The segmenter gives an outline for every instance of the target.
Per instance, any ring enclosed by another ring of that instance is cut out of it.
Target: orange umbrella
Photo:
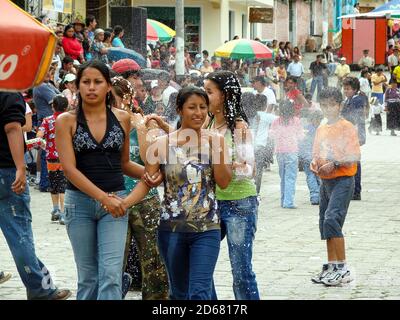
[[[13,91],[22,91],[38,85],[42,82],[46,74],[51,63],[57,39],[54,33],[27,13],[8,0],[0,0],[0,32],[1,36],[0,47],[0,90]]]

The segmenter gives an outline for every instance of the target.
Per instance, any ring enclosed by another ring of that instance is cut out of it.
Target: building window
[[[294,0],[289,0],[289,41],[294,45],[296,45],[296,4]]]
[[[247,38],[247,16],[246,14],[242,14],[242,38]]]
[[[309,5],[310,5],[310,34],[311,36],[315,34],[315,21],[314,23],[315,17],[315,6],[314,1],[311,1]]]
[[[250,39],[255,39],[257,34],[257,24],[255,23],[251,23],[250,26]]]
[[[234,35],[235,29],[235,18],[234,11],[229,11],[229,36],[231,40],[234,38],[235,34]]]

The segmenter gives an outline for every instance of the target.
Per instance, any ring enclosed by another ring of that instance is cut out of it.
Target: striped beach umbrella
[[[224,58],[239,59],[272,59],[272,51],[266,46],[260,42],[252,40],[244,39],[237,40],[233,40],[226,43],[219,47],[215,52],[215,56]]]
[[[149,19],[147,19],[147,40],[150,41],[170,42],[176,34],[176,32],[175,31],[164,24],[155,20]]]
[[[147,40],[151,41],[170,42],[172,39],[176,34],[175,30],[173,30],[169,27],[162,23],[158,21],[150,19],[147,19]]]

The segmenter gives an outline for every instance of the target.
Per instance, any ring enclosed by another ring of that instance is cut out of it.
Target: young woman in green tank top
[[[144,200],[138,203],[127,211],[129,219],[127,237],[124,260],[124,270],[131,270],[140,267],[142,283],[136,284],[141,288],[143,300],[166,300],[168,297],[168,281],[165,267],[161,260],[157,244],[157,229],[159,221],[161,207],[159,195],[156,188],[152,188]],[[133,105],[132,100],[134,93],[134,89],[129,81],[121,77],[116,77],[112,79],[112,90],[115,102],[113,106],[126,111],[131,115],[130,148],[130,160],[141,165],[145,165],[144,161],[146,152],[146,135],[148,131],[144,124],[145,120],[140,110]],[[131,192],[140,180],[125,176],[125,185],[127,192]],[[139,256],[135,255],[135,243]],[[135,260],[139,258],[140,264]]]
[[[209,98],[211,116],[207,128],[216,130],[224,136],[230,148],[233,172],[233,177],[228,187],[223,190],[217,187],[216,193],[221,220],[222,239],[226,234],[232,270],[234,295],[237,300],[260,300],[255,274],[252,269],[252,260],[253,242],[256,230],[258,203],[256,188],[253,176],[254,163],[254,151],[249,143],[244,144],[237,142],[251,140],[248,132],[247,117],[242,107],[241,98],[241,89],[238,79],[231,71],[218,71],[208,75],[204,83],[205,90]],[[217,299],[215,289],[213,298]]]

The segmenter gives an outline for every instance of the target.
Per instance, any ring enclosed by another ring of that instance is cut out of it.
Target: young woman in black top
[[[130,119],[128,112],[110,107],[111,91],[111,82],[108,68],[102,62],[92,61],[82,66],[78,73],[76,81],[80,93],[78,109],[60,115],[56,122],[56,144],[65,174],[69,181],[65,197],[65,217],[67,230],[73,249],[78,271],[78,286],[77,299],[101,300],[106,299],[122,299],[121,285],[123,260],[128,220],[121,200],[125,195],[124,174],[139,179],[144,175],[144,168],[129,160],[129,141]]]

